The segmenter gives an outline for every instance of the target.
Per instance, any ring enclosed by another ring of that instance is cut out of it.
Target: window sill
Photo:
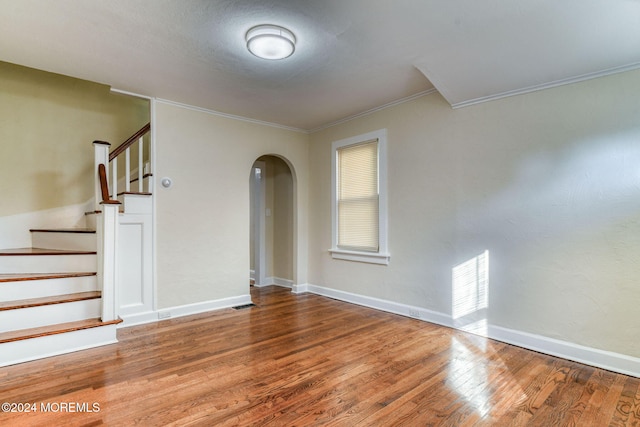
[[[388,265],[390,258],[390,254],[386,253],[361,252],[355,251],[351,251],[340,249],[335,248],[328,250],[331,254],[333,259],[337,259],[351,261],[384,265]]]

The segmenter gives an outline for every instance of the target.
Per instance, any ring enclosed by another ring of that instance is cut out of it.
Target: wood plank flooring
[[[0,412],[0,425],[15,426],[125,426],[130,425],[163,426],[495,426],[640,426],[640,379],[634,378],[532,352],[458,331],[309,294],[293,295],[287,288],[251,288],[255,307],[238,310],[229,309],[119,330],[118,344],[0,369],[0,403],[31,404],[30,413]]]

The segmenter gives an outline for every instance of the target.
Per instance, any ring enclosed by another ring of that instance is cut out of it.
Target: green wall
[[[93,165],[93,140],[109,141],[115,147],[149,121],[149,101],[112,93],[108,86],[6,63],[0,61],[0,196],[4,202],[0,204],[0,217],[72,205],[86,202],[93,197],[92,169]]]

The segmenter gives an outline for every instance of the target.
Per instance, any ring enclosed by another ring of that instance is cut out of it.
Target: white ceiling
[[[305,130],[311,130],[435,87],[452,106],[463,106],[475,102],[640,67],[640,0],[54,0],[0,0],[0,60],[103,83],[122,90]],[[294,56],[282,61],[262,61],[246,51],[244,36],[249,27],[266,23],[281,25],[293,31],[299,41]]]

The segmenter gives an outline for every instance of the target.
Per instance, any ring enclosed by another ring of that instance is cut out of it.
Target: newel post
[[[98,172],[100,164],[109,165],[109,157],[110,143],[102,141],[93,141],[94,149],[94,191],[95,203],[94,210],[99,211],[101,206],[100,204],[102,200],[101,187],[99,176]],[[107,168],[107,174],[109,169]]]
[[[98,216],[97,224],[98,228],[97,232],[98,236],[98,278],[102,285],[102,321],[109,321],[117,319],[118,315],[118,305],[117,284],[118,272],[117,259],[118,233],[118,219],[120,202],[113,200],[108,200],[100,203],[102,214]]]

